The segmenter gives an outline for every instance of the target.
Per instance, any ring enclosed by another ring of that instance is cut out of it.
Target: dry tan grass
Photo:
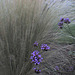
[[[62,1],[64,2],[57,0],[59,1],[53,0],[52,3],[47,2],[44,0],[0,0],[0,69],[5,71],[4,72],[3,74],[3,71],[0,71],[1,75],[26,75],[27,71],[28,73],[30,69],[31,69],[33,65],[31,65],[30,60],[30,54],[33,50],[33,43],[36,41],[38,41],[39,44],[44,43],[46,43],[53,42],[55,38],[54,35],[55,37],[54,32],[55,34],[58,30],[57,24],[59,20],[60,17],[68,17],[74,19],[71,14],[70,15],[72,6],[68,5],[70,4],[72,5],[69,0],[68,4],[67,5],[67,1]],[[66,13],[69,12],[69,14]]]

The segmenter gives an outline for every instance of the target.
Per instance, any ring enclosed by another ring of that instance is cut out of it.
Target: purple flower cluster
[[[64,18],[60,18],[60,21],[63,22],[64,20]]]
[[[39,55],[39,52],[40,51],[36,50],[32,52],[31,55],[30,59],[32,60],[31,63],[34,63],[37,67],[40,63],[41,62],[42,62],[43,57],[42,59],[41,55]],[[43,51],[46,51],[51,48],[48,46],[46,45],[48,44],[43,44],[42,43],[41,48]],[[41,72],[42,71],[38,68],[36,68],[32,69],[36,72],[34,73],[38,73],[37,74]],[[38,45],[37,41],[35,41],[34,45],[33,43],[34,47],[35,47],[39,46]]]
[[[66,18],[65,20],[64,18],[64,23],[67,23],[68,24],[72,22],[68,19],[70,18]]]
[[[47,44],[42,44],[41,47],[42,50],[46,51],[50,49],[49,45],[48,47]]]
[[[59,21],[58,25],[61,30],[63,27],[64,22],[65,23],[68,24],[72,21],[69,20],[69,18],[63,19],[65,18],[60,18],[60,23]]]
[[[34,68],[32,69],[36,72],[35,73],[39,74],[41,71],[40,69]]]
[[[35,65],[41,64],[39,63],[43,61],[40,60],[44,58],[40,57],[42,56],[38,54],[40,52],[36,50],[32,53],[31,52],[32,56],[29,58],[32,59],[31,63],[35,63]]]
[[[55,66],[54,70],[57,71],[59,70],[59,67],[57,66]]]
[[[58,24],[60,29],[64,28],[63,27],[63,22],[59,22]]]
[[[35,41],[34,46],[35,47],[39,46],[38,45],[37,41]]]
[[[74,70],[73,66],[70,66],[68,71],[73,71]]]
[[[65,66],[61,68],[60,68],[57,66],[55,66],[54,70],[57,71],[58,71],[63,70],[67,72],[71,72],[74,71],[74,67],[72,66]],[[64,71],[62,71],[62,72],[63,72]]]

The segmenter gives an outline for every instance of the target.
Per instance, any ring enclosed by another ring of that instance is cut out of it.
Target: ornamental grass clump
[[[62,14],[67,15],[67,9],[69,13],[73,11],[71,11],[72,6],[69,6],[70,3],[71,2],[67,0],[63,2],[59,0],[0,0],[0,75],[25,75],[29,74],[30,75],[29,73],[34,65],[31,62],[31,60],[35,62],[35,65],[39,63],[39,60],[41,63],[41,54],[37,53],[36,54],[38,54],[36,57],[36,55],[32,55],[31,59],[30,61],[31,52],[33,52],[33,47],[32,47],[34,44],[35,50],[37,50],[36,47],[38,48],[38,44],[39,42],[41,45],[42,41],[44,44],[47,43],[54,42],[55,38],[54,36],[55,36],[58,30],[56,24],[57,26],[57,22],[62,15],[59,14]],[[49,48],[46,44],[46,47],[42,47],[42,51],[48,51],[49,49]],[[35,42],[37,39],[38,43],[37,42]],[[34,52],[33,54],[34,54],[36,53]],[[40,47],[39,49],[41,50]],[[68,3],[66,2],[68,1]],[[63,9],[65,10],[62,10]],[[36,69],[35,70],[36,72]]]
[[[0,69],[0,75],[25,75],[32,69],[33,65],[30,61],[31,52],[33,52],[33,48],[32,45],[34,45],[34,47],[37,47],[38,45],[37,41],[39,41],[39,43],[51,41],[51,39],[48,39],[48,36],[46,35],[50,34],[49,37],[54,37],[53,36],[51,31],[50,33],[50,27],[52,31],[52,25],[56,22],[52,22],[50,26],[50,17],[52,16],[48,17],[50,13],[49,10],[48,12],[46,7],[45,9],[46,3],[45,5],[45,0],[0,0],[0,66],[1,64]],[[33,56],[32,59],[34,59],[34,57],[35,57],[35,61],[37,62],[34,64],[38,64],[40,63],[42,59],[40,54],[37,56],[36,56],[31,55]],[[51,18],[52,20],[55,16],[52,18]],[[53,10],[51,13],[54,12]],[[35,50],[37,50],[36,48]]]

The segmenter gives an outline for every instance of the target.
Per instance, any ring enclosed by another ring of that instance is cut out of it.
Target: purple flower
[[[64,23],[65,23],[69,24],[71,21],[70,22],[69,18],[65,18],[67,19],[64,19]]]
[[[42,59],[41,55],[37,55],[39,56],[35,57],[35,62],[36,60],[35,65],[39,65],[40,63],[41,62],[42,62],[43,57]]]
[[[54,70],[57,71],[59,70],[59,67],[57,66],[55,66]]]
[[[41,64],[39,63],[43,61],[40,61],[44,58],[40,57],[42,56],[37,54],[40,52],[37,51],[32,52],[34,53],[30,53],[33,55],[29,58],[32,59],[31,63],[35,63],[35,65]]]
[[[60,18],[60,23],[59,21],[58,25],[61,30],[63,28],[63,24],[64,18]]]
[[[41,73],[41,70],[36,68],[33,68],[34,71],[36,71],[34,72],[38,74]]]
[[[64,20],[64,18],[60,18],[60,21],[63,22]]]
[[[63,25],[63,22],[59,22],[58,25],[61,26]]]
[[[50,49],[49,45],[48,47],[47,44],[42,44],[41,47],[41,49],[46,51]]]
[[[38,45],[37,41],[35,41],[34,46],[35,47],[39,46]]]
[[[30,54],[34,55],[32,56],[34,56],[38,55],[39,51],[38,50],[34,50],[36,51],[32,51],[34,52]]]
[[[71,66],[70,66],[68,71],[73,71],[74,68]]]
[[[60,29],[64,28],[63,27],[63,22],[59,22],[58,24]]]
[[[69,18],[63,19],[65,18],[60,18],[60,23],[59,21],[58,25],[61,30],[63,27],[63,23],[65,23],[69,24],[71,21],[70,22]]]

